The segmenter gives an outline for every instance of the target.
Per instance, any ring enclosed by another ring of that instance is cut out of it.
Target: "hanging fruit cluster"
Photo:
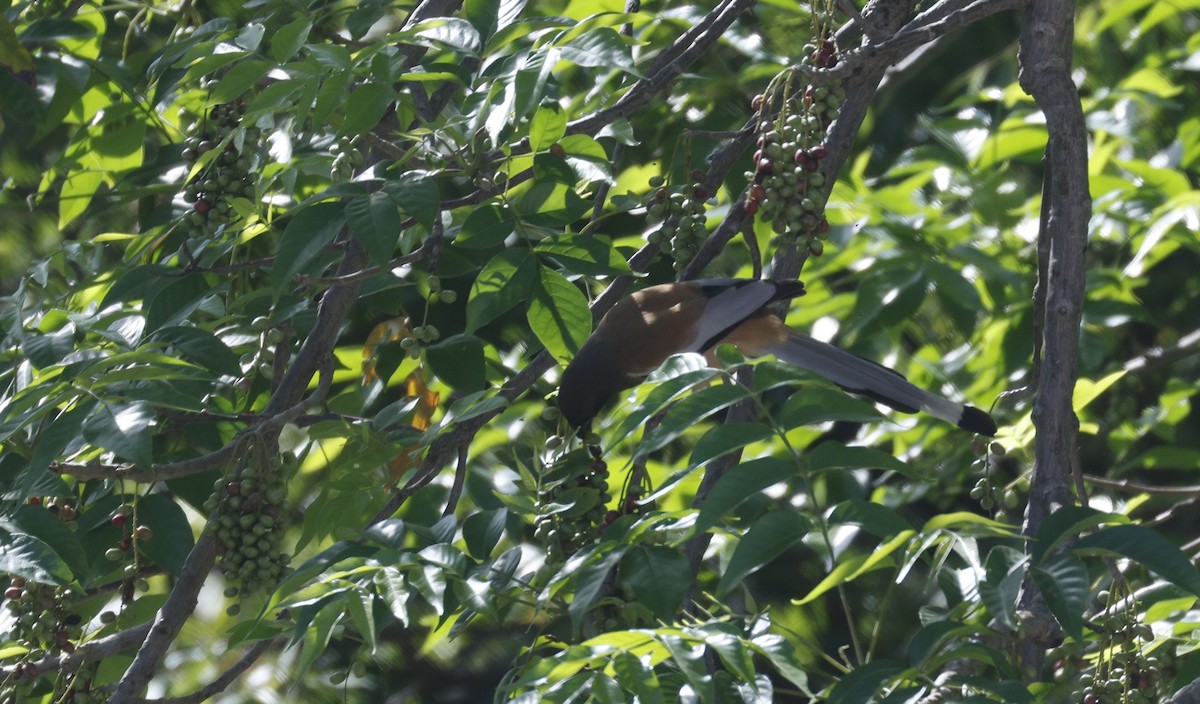
[[[290,555],[282,550],[286,521],[285,506],[288,463],[280,456],[256,452],[252,446],[234,473],[216,481],[213,494],[203,506],[209,514],[208,530],[213,531],[218,541],[218,556],[230,585],[226,591],[226,597],[257,593],[273,587],[284,576],[290,562]],[[230,616],[239,613],[238,604],[229,607]]]
[[[218,105],[208,110],[204,118],[193,124],[185,141],[181,157],[193,167],[202,161],[204,165],[184,187],[181,199],[191,207],[184,218],[193,237],[212,237],[235,218],[233,198],[253,199],[255,187],[251,174],[254,167],[253,151],[258,144],[258,130],[253,127],[242,127],[242,117],[247,109],[244,102],[240,100],[234,103]]]
[[[153,530],[148,525],[140,525],[134,520],[135,508],[134,503],[124,502],[116,510],[109,519],[109,523],[119,531],[121,536],[115,547],[108,548],[104,554],[109,561],[122,563],[122,576],[119,588],[122,607],[127,606],[133,602],[136,591],[146,592],[149,587],[148,582],[142,577],[138,561],[139,554],[137,548],[138,543],[152,540]],[[111,611],[105,611],[100,614],[101,621],[106,624],[114,622],[117,618],[117,614]]]
[[[814,256],[822,255],[830,227],[824,211],[827,198],[827,177],[821,168],[828,151],[823,143],[829,126],[838,116],[846,95],[841,85],[806,85],[802,91],[791,91],[792,72],[788,70],[781,74],[766,92],[753,98],[752,107],[759,115],[757,148],[753,160],[754,170],[745,174],[751,185],[746,203],[747,214],[760,216],[770,224],[780,243],[805,245]],[[827,38],[818,45],[806,45],[806,57],[817,68],[829,68],[837,64],[836,46]]]
[[[353,177],[355,169],[363,165],[365,158],[361,151],[357,148],[352,140],[343,138],[334,141],[330,146],[330,154],[334,157],[331,166],[331,181],[348,181]]]
[[[69,654],[75,652],[75,643],[83,638],[84,622],[76,610],[81,594],[70,587],[32,582],[23,577],[13,576],[5,593],[5,605],[12,618],[12,625],[5,640],[23,650],[12,676],[0,683],[0,703],[32,701],[37,697],[27,689],[34,687],[39,674],[36,663],[48,655]],[[51,701],[69,704],[86,704],[108,700],[91,690],[96,670],[95,664],[85,664],[72,673],[55,681]]]
[[[538,516],[535,522],[535,536],[545,547],[547,564],[559,564],[583,547],[593,542],[599,537],[601,523],[606,519],[606,506],[613,498],[608,492],[609,471],[604,461],[590,456],[586,450],[580,449],[560,456],[546,470],[538,496]]]
[[[695,257],[707,234],[705,203],[711,195],[702,183],[705,177],[704,171],[692,171],[692,185],[679,190],[672,190],[660,175],[650,179],[650,186],[654,189],[647,207],[648,222],[656,227],[647,234],[647,241],[667,248],[673,260],[675,270],[680,271]]]
[[[1071,700],[1085,704],[1106,704],[1111,701],[1126,704],[1150,704],[1160,701],[1160,684],[1164,682],[1162,659],[1156,655],[1148,654],[1146,646],[1156,637],[1149,625],[1139,622],[1132,597],[1121,600],[1128,608],[1108,603],[1111,612],[1106,618],[1098,619],[1103,635],[1099,642],[1100,657],[1095,661],[1094,672],[1078,675],[1080,688],[1072,693]],[[1101,602],[1111,602],[1109,591],[1101,591],[1098,597]]]

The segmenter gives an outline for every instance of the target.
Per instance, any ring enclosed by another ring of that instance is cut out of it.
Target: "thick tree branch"
[[[1081,105],[1071,74],[1075,4],[1069,0],[1034,0],[1025,12],[1019,46],[1020,82],[1046,115],[1048,138],[1045,158],[1047,183],[1042,205],[1044,229],[1038,234],[1046,249],[1041,369],[1035,392],[1033,418],[1037,433],[1030,496],[1023,532],[1033,536],[1047,515],[1071,503],[1070,478],[1079,468],[1077,441],[1078,422],[1071,403],[1077,375],[1078,343],[1084,293],[1085,253],[1091,204],[1088,188],[1086,129]],[[1023,663],[1036,667],[1044,657],[1046,648],[1055,644],[1057,625],[1033,583],[1027,579],[1019,603],[1027,636],[1021,644]]]
[[[86,663],[99,661],[132,649],[143,642],[150,628],[150,624],[143,624],[79,645],[72,653],[52,655],[32,663],[41,677],[61,672],[73,672]],[[5,680],[13,676],[20,665],[0,667],[0,680]]]

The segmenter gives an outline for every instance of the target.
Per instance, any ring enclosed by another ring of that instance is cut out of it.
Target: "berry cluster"
[[[61,17],[67,10],[70,3],[66,0],[29,0],[22,11],[21,15],[22,21],[31,22],[42,19],[55,18]]]
[[[219,105],[211,109],[206,117],[193,125],[184,143],[182,157],[192,166],[203,159],[205,166],[185,185],[182,195],[183,201],[192,206],[185,218],[193,237],[211,237],[234,218],[233,198],[253,198],[255,185],[250,175],[254,166],[254,161],[248,147],[252,148],[258,140],[252,137],[253,128],[245,128],[244,139],[234,140],[231,134],[240,127],[246,108],[241,100],[235,103]],[[214,157],[207,155],[217,149],[221,152]]]
[[[153,531],[149,526],[136,524],[132,519],[135,511],[133,504],[123,502],[109,519],[110,524],[119,530],[121,535],[116,547],[105,550],[105,558],[114,562],[124,562],[122,569],[122,579],[119,587],[122,605],[126,606],[133,602],[135,591],[146,592],[149,588],[149,584],[141,575],[136,547],[139,542],[145,542],[153,539]],[[105,611],[100,614],[101,621],[106,624],[116,622],[117,614],[111,611]]]
[[[590,460],[582,450],[560,456],[547,473],[539,494],[539,515],[535,522],[535,537],[545,546],[547,564],[559,564],[584,546],[595,541],[599,537],[601,524],[611,523],[605,506],[613,499],[607,491],[609,473],[606,463],[599,459]]]
[[[680,191],[672,191],[665,183],[665,179],[660,176],[653,177],[649,183],[654,190],[647,208],[648,222],[656,227],[647,234],[647,239],[650,243],[669,247],[676,271],[680,271],[695,257],[707,234],[707,218],[705,212],[705,203],[711,195],[702,183],[705,177],[704,172],[697,170],[692,173],[693,185]]]
[[[757,149],[754,155],[754,171],[745,174],[752,184],[746,202],[748,215],[760,214],[782,241],[791,244],[803,240],[812,254],[818,256],[823,253],[824,241],[828,236],[829,224],[824,213],[827,179],[821,168],[827,152],[823,143],[828,126],[838,116],[845,94],[841,86],[809,85],[799,95],[789,94],[790,82],[785,80],[782,85],[754,98],[752,106],[760,115]],[[808,45],[806,53],[815,66],[825,68],[836,65],[837,55],[832,41],[824,40],[820,46]],[[777,103],[779,112],[772,117],[772,109]]]
[[[251,329],[258,333],[258,345],[255,349],[242,355],[240,359],[240,365],[246,375],[255,373],[269,380],[274,378],[275,370],[275,349],[285,338],[284,331],[271,325],[269,318],[265,316],[258,316],[251,321]]]
[[[400,346],[412,359],[419,358],[422,345],[426,345],[436,341],[440,338],[440,333],[436,327],[430,324],[411,327],[410,336],[400,339]],[[436,276],[430,276],[427,281],[430,291],[426,304],[439,302],[451,305],[457,301],[457,293],[452,290],[442,290],[440,278]]]
[[[1096,663],[1094,673],[1085,673],[1079,677],[1079,688],[1072,693],[1071,699],[1082,704],[1106,704],[1118,702],[1122,704],[1151,704],[1160,700],[1158,689],[1163,680],[1162,665],[1158,656],[1145,654],[1143,644],[1154,640],[1154,634],[1149,625],[1139,622],[1133,609],[1117,609],[1103,624],[1104,636],[1100,643],[1100,652],[1103,656]],[[1102,601],[1109,602],[1109,592],[1101,591],[1098,598]]]
[[[79,594],[69,587],[62,587],[32,582],[23,577],[13,576],[5,593],[5,605],[14,619],[12,639],[28,650],[27,660],[31,662],[45,657],[48,651],[74,653],[74,642],[82,638],[82,620],[75,609]]]
[[[984,465],[984,473],[968,493],[972,499],[979,501],[981,508],[985,511],[996,511],[995,516],[997,520],[1006,520],[1007,512],[1017,508],[1020,502],[1020,495],[1014,485],[1005,485],[997,481],[996,474],[991,470],[992,464],[1002,459],[1006,453],[1004,447],[998,443],[992,443],[989,447],[990,455]]]
[[[363,165],[365,158],[361,151],[356,148],[351,140],[345,139],[340,139],[333,142],[330,147],[330,154],[334,157],[331,169],[331,181],[348,181],[353,177],[354,169]]]
[[[214,494],[204,503],[204,508],[210,515],[208,528],[214,532],[218,542],[218,554],[227,579],[233,584],[226,590],[226,596],[230,598],[243,594],[252,594],[273,587],[285,573],[290,562],[290,555],[280,549],[287,524],[283,506],[286,499],[285,463],[281,457],[273,456],[255,466],[247,461],[234,476],[220,478],[214,485]],[[239,612],[238,604],[233,604],[228,611],[231,616]]]

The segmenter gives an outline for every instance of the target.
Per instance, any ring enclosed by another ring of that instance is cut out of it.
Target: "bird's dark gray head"
[[[586,342],[572,361],[563,372],[557,399],[558,410],[574,428],[584,429],[619,391],[632,385],[619,377],[606,345],[594,337]]]

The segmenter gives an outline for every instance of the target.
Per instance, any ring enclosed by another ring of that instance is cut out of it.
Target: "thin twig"
[[[139,704],[199,704],[208,700],[225,690],[240,676],[264,654],[275,645],[283,643],[283,639],[258,641],[232,666],[209,684],[191,694],[177,697],[160,698],[156,699],[142,698],[138,700]]]

